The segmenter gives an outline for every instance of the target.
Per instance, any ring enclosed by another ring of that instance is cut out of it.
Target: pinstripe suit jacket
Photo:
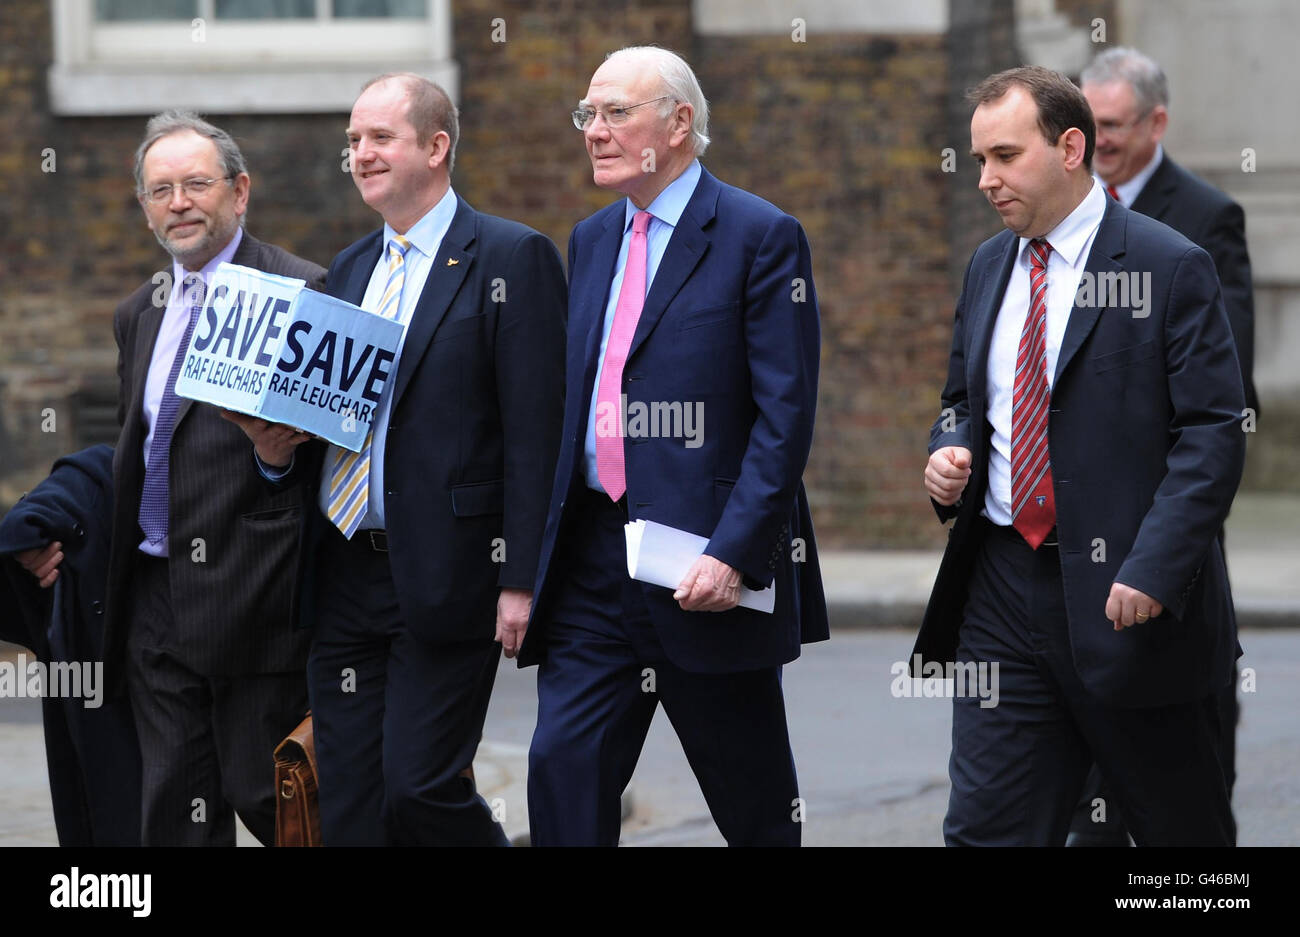
[[[175,626],[171,650],[186,666],[206,676],[294,671],[304,668],[309,635],[293,627],[293,588],[296,576],[302,495],[300,484],[273,492],[258,475],[247,436],[238,426],[223,419],[215,407],[182,399],[170,448],[169,503],[169,570]],[[105,640],[106,677],[111,691],[123,688],[132,567],[142,534],[137,522],[145,470],[142,449],[147,430],[143,404],[146,380],[165,307],[152,302],[158,284],[150,279],[117,307],[114,316],[120,386],[118,417],[122,428],[114,458],[114,509]],[[245,233],[232,262],[272,273],[305,279],[312,288],[323,289],[324,269]]]

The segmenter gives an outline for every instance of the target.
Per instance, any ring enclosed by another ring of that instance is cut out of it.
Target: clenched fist
[[[971,473],[972,452],[967,448],[956,446],[948,446],[936,450],[930,457],[925,470],[924,481],[925,488],[930,497],[943,506],[951,506],[959,499],[967,484]]]

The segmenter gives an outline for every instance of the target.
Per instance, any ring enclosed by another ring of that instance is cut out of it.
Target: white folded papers
[[[675,590],[707,545],[707,538],[644,519],[630,522],[625,525],[628,571],[632,579]],[[739,605],[772,614],[775,600],[775,583],[763,590],[757,591],[741,586]]]

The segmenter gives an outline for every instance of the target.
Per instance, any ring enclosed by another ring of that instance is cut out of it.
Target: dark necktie
[[[189,306],[189,320],[180,341],[166,382],[153,428],[153,434],[140,501],[139,526],[151,544],[157,544],[167,536],[169,520],[169,466],[170,446],[181,399],[175,394],[175,385],[201,308],[198,304]]]
[[[1046,369],[1047,280],[1046,270],[1051,247],[1044,239],[1033,239],[1029,245],[1031,264],[1031,289],[1030,306],[1020,338],[1013,389],[1013,415],[1011,439],[1011,484],[1013,525],[1033,548],[1037,549],[1055,525],[1054,496],[1048,444],[1048,417],[1050,398]]]

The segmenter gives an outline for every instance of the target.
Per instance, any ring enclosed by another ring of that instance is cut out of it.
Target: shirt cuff
[[[281,481],[291,473],[293,469],[296,456],[296,452],[292,454],[290,463],[286,466],[277,468],[269,466],[262,460],[258,454],[254,450],[254,457],[259,472],[266,480],[274,482]]]

